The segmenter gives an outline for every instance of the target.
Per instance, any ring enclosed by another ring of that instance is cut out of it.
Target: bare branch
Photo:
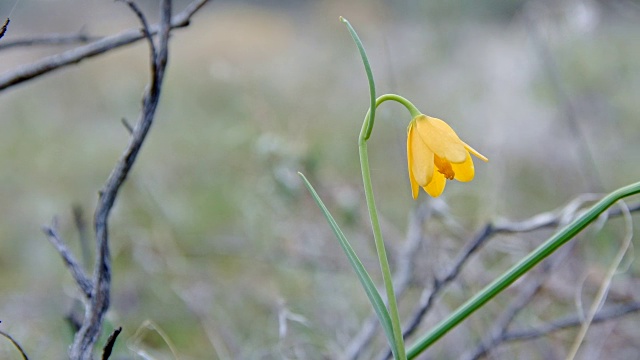
[[[498,222],[486,224],[476,235],[474,239],[465,246],[447,272],[434,279],[431,288],[425,288],[413,314],[409,319],[402,335],[406,338],[415,332],[433,305],[435,300],[444,288],[458,277],[460,272],[471,256],[477,252],[483,245],[495,235],[503,233],[516,233],[529,232],[546,228],[555,227],[569,222],[579,215],[580,208],[588,201],[593,201],[595,196],[587,194],[579,196],[564,207],[556,211],[539,214],[528,219],[516,222],[504,220]],[[612,210],[608,212],[608,217],[616,217],[622,215],[619,210]],[[633,212],[640,210],[640,204],[635,204],[628,209]],[[381,358],[388,359],[391,353],[388,349]]]
[[[144,36],[139,29],[132,29],[116,35],[106,37],[87,45],[83,46],[55,55],[47,57],[28,65],[23,66],[11,72],[0,75],[0,91],[33,78],[69,65],[75,64],[86,58],[92,57],[122,46],[130,44],[144,38]],[[210,0],[196,0],[190,4],[181,12],[171,19],[171,28],[180,28],[189,25],[191,16]],[[156,34],[159,30],[161,25],[155,25],[150,27],[150,34]]]
[[[82,268],[60,237],[55,229],[54,225],[49,227],[43,227],[44,232],[51,243],[56,249],[64,261],[67,268],[68,268],[77,284],[87,299],[91,298],[93,285],[91,280],[87,276]]]
[[[0,38],[2,38],[5,34],[7,30],[10,20],[11,19],[7,18],[4,23],[0,28]]]
[[[153,42],[151,31],[149,27],[148,23],[144,14],[140,9],[133,1],[129,0],[120,0],[126,3],[135,14],[138,18],[142,26],[142,29],[144,36],[147,40],[151,49],[150,54],[154,62],[157,56],[157,52],[155,46]]]
[[[118,328],[114,330],[110,336],[109,336],[103,349],[102,360],[108,360],[112,352],[113,347],[117,338],[121,332],[122,331],[122,327],[118,327]]]
[[[90,239],[86,223],[83,214],[82,208],[78,205],[72,207],[72,211],[75,225],[78,232],[80,246],[81,248],[82,259],[82,263],[85,268],[88,268],[90,264],[90,260],[91,256],[89,246]]]
[[[416,308],[408,323],[404,328],[403,336],[406,338],[415,332],[421,323],[424,317],[433,305],[436,298],[447,285],[457,278],[461,270],[471,256],[479,250],[496,232],[495,228],[491,224],[487,224],[475,237],[470,243],[468,243],[458,256],[453,265],[441,278],[434,278],[432,287],[424,290]],[[389,351],[383,355],[385,359],[389,357],[391,353]]]
[[[471,360],[476,360],[485,357],[491,349],[504,342],[523,341],[531,340],[543,337],[558,331],[582,325],[583,318],[578,314],[554,321],[544,325],[527,329],[523,329],[511,331],[505,331],[496,334],[492,337],[485,339],[487,341],[480,344],[471,354],[464,357],[464,359]],[[599,311],[593,319],[592,324],[600,323],[616,319],[635,312],[640,311],[640,302],[630,302],[623,305],[613,306]]]
[[[418,248],[424,239],[423,234],[423,228],[425,223],[434,215],[442,211],[441,208],[444,203],[435,199],[430,202],[423,202],[414,212],[410,218],[407,230],[406,238],[397,256],[398,260],[395,262],[398,266],[394,280],[394,287],[397,297],[400,297],[406,290],[413,277],[413,272]],[[378,330],[379,322],[376,316],[372,314],[363,324],[360,331],[350,342],[346,348],[341,358],[354,360],[360,357],[365,348],[369,345]]]
[[[151,83],[143,98],[143,105],[141,115],[133,131],[129,145],[111,173],[100,193],[98,204],[94,216],[94,224],[97,245],[96,254],[96,263],[94,269],[92,298],[85,311],[85,317],[82,326],[74,338],[74,342],[69,352],[71,359],[91,359],[93,348],[101,330],[104,316],[109,306],[110,299],[111,267],[109,247],[108,220],[117,196],[133,165],[152,124],[160,97],[162,83],[168,58],[168,40],[171,27],[171,0],[163,0],[161,7],[161,23],[159,27],[159,33],[156,57],[151,60]]]
[[[133,126],[128,122],[126,118],[122,118],[121,121],[122,124],[131,136],[132,132],[133,134]]]
[[[8,339],[12,344],[20,353],[21,354],[23,359],[26,360],[28,360],[28,357],[23,349],[18,342],[14,339],[7,333],[3,331],[0,330],[0,335]]]
[[[504,311],[500,314],[487,334],[470,354],[463,355],[463,359],[471,360],[480,358],[486,354],[493,348],[503,342],[503,338],[514,319],[533,299],[549,276],[553,274],[553,270],[559,266],[570,253],[576,243],[572,242],[551,257],[545,260],[541,265],[540,272],[528,280],[515,298]]]
[[[0,43],[0,51],[12,48],[45,45],[65,45],[82,43],[86,43],[102,39],[102,37],[92,36],[82,33],[75,34],[51,34],[28,38],[18,39],[7,41]]]
[[[505,333],[502,339],[504,342],[529,340],[539,338],[560,330],[575,327],[581,325],[583,316],[576,314],[575,315],[561,319],[555,321],[545,325],[528,329],[515,330]],[[615,319],[626,315],[632,313],[640,311],[640,301],[634,301],[622,305],[614,306],[602,310],[597,313],[593,319],[592,324],[599,323]]]

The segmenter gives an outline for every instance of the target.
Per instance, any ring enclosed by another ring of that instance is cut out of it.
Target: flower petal
[[[440,196],[444,189],[446,184],[446,180],[443,174],[439,172],[435,172],[433,176],[432,180],[427,186],[423,187],[426,192],[434,198]]]
[[[467,157],[465,161],[459,164],[453,163],[451,164],[452,168],[455,173],[455,179],[461,182],[467,182],[473,180],[475,172],[473,162],[471,157],[469,153],[467,153]]]
[[[477,151],[467,144],[463,142],[464,146],[466,150],[485,162],[486,162],[490,161],[485,156],[481,154]]]
[[[415,118],[416,127],[417,131],[424,142],[432,151],[440,157],[445,159],[453,163],[461,163],[465,161],[467,153],[464,146],[465,145],[459,138],[453,129],[445,122],[439,119],[426,116],[427,115],[420,115]]]
[[[412,169],[413,157],[411,150],[412,141],[411,140],[411,136],[407,136],[407,152],[408,168],[410,184],[412,192],[412,196],[414,200],[418,198],[419,186],[414,177]],[[409,132],[410,132],[412,124],[409,127]]]
[[[413,175],[413,180],[420,186],[425,186],[430,182],[434,172],[434,166],[433,153],[424,142],[416,130],[415,123],[413,122],[409,126],[408,141],[408,161],[410,176]]]

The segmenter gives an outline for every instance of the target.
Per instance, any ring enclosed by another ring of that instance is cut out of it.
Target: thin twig
[[[94,217],[94,224],[97,245],[96,254],[96,263],[94,268],[92,297],[85,311],[86,315],[82,326],[76,335],[69,353],[72,359],[91,359],[93,348],[101,331],[103,318],[109,306],[111,277],[108,226],[108,219],[120,189],[131,169],[153,122],[160,96],[162,83],[168,58],[168,40],[171,27],[171,0],[163,0],[161,7],[161,23],[159,27],[159,33],[156,58],[152,59],[151,70],[151,83],[143,98],[143,108],[138,122],[134,129],[129,145],[109,176],[100,194],[98,203]],[[151,30],[147,29],[148,34]]]
[[[601,175],[599,172],[592,149],[581,125],[584,121],[584,114],[581,114],[569,95],[562,80],[558,67],[547,44],[542,40],[531,13],[525,13],[524,22],[532,41],[534,48],[541,60],[555,94],[554,98],[559,99],[558,101],[569,131],[577,144],[578,149],[575,149],[575,155],[582,164],[578,163],[575,170],[581,174],[589,187],[588,191],[600,191],[604,188]]]
[[[92,282],[85,273],[82,267],[75,258],[58,234],[54,226],[47,227],[43,227],[44,232],[51,243],[56,249],[64,261],[66,266],[69,270],[74,279],[86,298],[90,299],[92,295],[92,290],[93,286]]]
[[[544,283],[557,267],[561,265],[563,261],[571,252],[576,243],[572,242],[552,256],[544,261],[535,275],[526,282],[515,297],[508,306],[497,318],[492,327],[482,339],[473,351],[467,354],[463,354],[462,359],[474,360],[482,357],[502,342],[502,338],[517,315],[532,301],[534,297],[542,287]],[[536,221],[530,221],[518,225],[519,230],[528,230],[526,226],[535,227],[544,222],[548,222],[553,219],[552,223],[557,223],[557,228],[565,226],[576,216],[580,209],[586,203],[597,198],[590,194],[583,194],[572,201],[563,208],[559,210],[550,218],[543,213],[533,218],[539,223],[536,226]],[[503,229],[513,230],[513,226],[504,226]]]
[[[102,37],[96,36],[92,36],[82,33],[78,33],[74,34],[50,34],[27,38],[8,40],[0,43],[0,51],[12,48],[45,45],[65,45],[82,43],[86,43],[102,39]]]
[[[133,126],[128,122],[126,118],[121,118],[121,122],[130,135],[133,133]]]
[[[102,358],[102,360],[108,360],[111,354],[116,341],[118,336],[121,332],[122,331],[122,327],[118,327],[118,328],[114,330],[108,338],[103,349]]]
[[[506,342],[530,340],[542,337],[557,331],[582,325],[584,316],[581,314],[576,314],[571,316],[560,319],[541,326],[534,327],[526,329],[513,330],[506,333],[502,336],[502,341]],[[592,320],[592,324],[600,323],[618,318],[633,313],[640,311],[640,301],[634,301],[621,305],[608,307],[599,311]]]
[[[424,243],[423,230],[424,225],[432,216],[440,211],[442,203],[435,200],[428,203],[424,202],[415,210],[409,220],[406,238],[397,256],[398,260],[395,262],[398,267],[394,281],[394,288],[398,299],[405,292],[413,277],[414,266],[419,246]],[[360,357],[365,348],[369,345],[375,335],[379,325],[379,321],[374,314],[364,321],[360,331],[349,343],[342,354],[341,358],[354,360]]]
[[[587,194],[579,196],[564,207],[558,210],[537,215],[522,221],[510,221],[504,220],[486,224],[476,235],[472,241],[467,244],[457,257],[452,266],[442,276],[434,278],[432,288],[425,288],[418,303],[412,315],[407,322],[403,334],[405,338],[413,334],[417,329],[441,292],[449,284],[455,280],[464,266],[470,258],[474,254],[489,240],[497,234],[530,232],[546,228],[555,227],[572,219],[579,215],[579,209],[588,201],[592,201],[595,196]],[[616,217],[621,215],[620,211],[613,210],[608,212],[608,217]],[[628,209],[633,212],[640,210],[640,204],[635,204]],[[386,359],[391,355],[388,350],[380,357]]]
[[[10,20],[8,17],[0,28],[0,38],[2,38],[5,34],[7,30]]]
[[[126,3],[135,14],[138,18],[142,26],[142,30],[144,35],[147,40],[150,47],[150,53],[151,57],[154,61],[157,57],[157,53],[155,45],[153,42],[152,35],[148,23],[144,14],[141,10],[133,1],[129,0],[119,0]]]
[[[497,318],[492,327],[471,353],[463,355],[461,359],[472,360],[480,358],[504,341],[503,338],[507,332],[508,328],[516,317],[533,299],[542,287],[544,283],[553,272],[554,269],[561,265],[564,259],[570,254],[573,247],[576,243],[575,242],[562,249],[556,254],[543,262],[538,274],[528,280],[524,285],[515,298],[509,305]]]
[[[458,256],[453,265],[445,275],[439,278],[435,276],[431,288],[426,288],[423,292],[417,306],[407,324],[404,328],[403,336],[406,338],[413,334],[417,329],[426,315],[433,305],[435,300],[441,291],[450,283],[457,278],[461,270],[471,256],[475,253],[495,234],[495,229],[492,224],[486,224],[470,243],[468,243]],[[390,354],[386,352],[381,358],[388,358]]]
[[[28,356],[26,354],[24,350],[16,340],[7,333],[3,331],[0,330],[0,335],[8,339],[12,344],[20,353],[21,354],[23,359],[26,360],[28,360]]]
[[[625,222],[625,235],[621,247],[607,270],[605,278],[600,286],[589,310],[584,316],[584,320],[579,332],[566,358],[568,360],[572,360],[576,357],[577,353],[598,310],[606,299],[611,285],[612,280],[633,240],[633,221],[628,208],[622,200],[618,202],[624,216]]]
[[[92,57],[122,46],[130,44],[145,38],[139,28],[125,31],[119,34],[103,38],[90,44],[83,46],[55,55],[44,58],[28,65],[25,65],[13,71],[0,75],[0,91],[9,87],[15,85],[60,68],[77,63],[86,58]],[[171,28],[179,28],[188,26],[191,18],[200,8],[206,4],[209,0],[196,0],[191,3],[181,12],[172,18],[171,23]],[[154,25],[149,28],[150,34],[155,34],[160,30],[160,25]]]
[[[78,232],[80,246],[81,250],[82,258],[82,263],[85,268],[90,267],[91,252],[89,246],[90,239],[86,221],[85,221],[82,208],[78,205],[74,205],[72,209],[74,223]]]

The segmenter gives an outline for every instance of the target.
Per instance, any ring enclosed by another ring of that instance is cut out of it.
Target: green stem
[[[378,218],[373,192],[367,150],[367,145],[366,140],[359,141],[359,153],[365,193],[367,206],[369,213],[377,252],[387,296],[389,313],[391,318],[392,328],[398,352],[394,357],[401,360],[406,359],[403,336],[402,335],[397,304],[390,268],[385,249]]]
[[[359,137],[359,144],[365,142],[369,139],[375,118],[376,117],[371,115],[375,113],[375,109],[381,104],[386,101],[395,101],[405,106],[410,113],[412,118],[414,118],[422,113],[410,102],[410,101],[403,97],[395,94],[386,94],[377,98],[373,103],[373,110],[370,108],[366,114],[365,119],[363,123]]]
[[[409,349],[407,353],[408,360],[414,358],[474,312],[548,256],[575,236],[607,209],[616,202],[625,197],[640,193],[640,181],[614,191],[595,204],[586,212],[577,218],[541,245],[526,257],[502,275],[487,286],[480,292],[461,306],[447,318],[441,322]]]
[[[398,95],[392,94],[385,94],[374,100],[374,107],[368,111],[365,117],[358,141],[362,175],[367,206],[370,216],[376,249],[378,256],[388,301],[389,309],[394,337],[399,353],[394,355],[396,359],[406,359],[405,351],[398,311],[397,303],[389,264],[380,227],[372,186],[367,147],[367,140],[373,126],[375,109],[382,103],[386,101],[396,101],[405,106],[414,117],[420,114],[416,107],[406,99]]]
[[[397,95],[384,95],[376,99],[375,83],[367,56],[361,41],[350,23],[341,16],[340,20],[345,23],[360,53],[368,79],[370,92],[370,107],[365,118],[358,142],[360,159],[366,200],[372,226],[375,244],[380,264],[387,297],[389,314],[391,318],[394,346],[397,350],[393,354],[395,359],[406,360],[404,342],[400,322],[396,298],[393,286],[392,278],[380,227],[374,199],[368,158],[367,145],[366,141],[371,135],[374,123],[376,109],[379,104],[388,100],[395,100],[406,106],[412,114],[419,111],[407,100]]]

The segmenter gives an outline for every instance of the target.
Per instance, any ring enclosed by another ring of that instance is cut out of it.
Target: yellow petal
[[[471,181],[474,177],[475,172],[473,162],[471,157],[469,153],[467,153],[467,158],[463,163],[457,164],[453,163],[451,164],[452,168],[455,173],[455,179],[461,182],[466,182]]]
[[[453,163],[461,163],[465,161],[467,153],[465,149],[464,144],[459,138],[453,129],[445,122],[439,119],[426,116],[427,115],[419,115],[415,120],[417,131],[424,142],[436,155]]]
[[[408,141],[408,163],[410,171],[410,176],[413,175],[413,180],[420,186],[425,186],[430,182],[434,172],[434,166],[433,153],[424,142],[416,130],[415,123],[412,122],[409,128]]]
[[[417,199],[419,190],[419,186],[414,177],[414,175],[412,169],[413,158],[411,150],[411,145],[412,143],[410,135],[407,138],[407,154],[408,166],[409,178],[412,192],[412,196],[414,200]],[[409,126],[409,132],[410,130],[412,125]]]
[[[443,174],[439,173],[440,172],[435,172],[433,176],[432,180],[427,186],[423,187],[426,192],[433,197],[437,197],[440,196],[444,189],[446,184],[446,180]]]
[[[485,162],[488,162],[488,158],[481,154],[477,151],[467,144],[463,142],[463,144],[466,150],[473,154],[473,155],[477,157]]]

